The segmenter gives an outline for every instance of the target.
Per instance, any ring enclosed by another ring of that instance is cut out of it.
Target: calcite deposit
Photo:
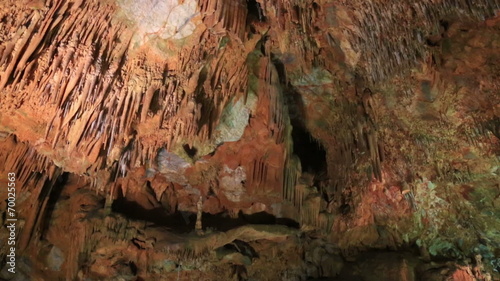
[[[248,280],[479,281],[500,280],[500,0],[172,0],[4,0],[0,2],[0,215],[0,280]],[[15,195],[8,189],[15,181]],[[15,229],[8,227],[15,217]],[[9,264],[13,251],[16,262]]]

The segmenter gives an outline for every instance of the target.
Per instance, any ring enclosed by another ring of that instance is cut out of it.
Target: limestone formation
[[[496,0],[140,0],[4,0],[0,2],[0,230],[1,280],[315,280],[500,280],[500,2]],[[9,272],[10,238],[15,241],[16,273]],[[15,181],[15,195],[8,189]]]

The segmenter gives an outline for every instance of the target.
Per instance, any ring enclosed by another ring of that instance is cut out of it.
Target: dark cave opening
[[[160,202],[155,201],[154,194],[149,184],[146,191],[141,194],[149,193],[149,196],[140,196],[124,195],[121,188],[117,188],[116,194],[111,207],[112,211],[120,214],[130,219],[137,220],[141,220],[153,223],[156,225],[165,226],[171,226],[182,231],[187,231],[189,227],[185,227],[184,220],[179,211],[171,214],[161,205]]]
[[[280,82],[282,85],[286,85],[287,81],[286,68],[284,64],[275,54],[271,53],[271,55],[272,61],[278,73],[279,78]]]
[[[188,144],[185,144],[184,143],[183,148],[188,156],[191,158],[195,157],[197,153],[197,148],[193,146],[193,147]]]
[[[50,187],[51,184],[49,180],[44,187],[47,189],[47,194],[42,197],[48,196],[47,207],[46,207],[44,216],[41,227],[42,229],[42,237],[46,233],[49,227],[52,216],[55,210],[56,203],[61,199],[61,195],[64,187],[68,182],[68,178],[70,174],[66,172],[64,172],[56,178],[54,180],[52,187]]]
[[[169,228],[172,232],[179,233],[189,233],[195,230],[196,217],[196,213],[185,211],[176,211],[170,214],[164,207],[148,207],[130,198],[125,197],[119,189],[117,196],[113,202],[112,207],[112,211],[120,214],[129,219],[146,221],[152,223],[157,226],[165,227]],[[240,211],[237,217],[229,217],[226,212],[215,214],[203,212],[202,219],[203,229],[212,229],[218,231],[226,231],[249,224],[274,224],[283,225],[298,229],[300,226],[298,222],[292,219],[286,218],[278,218],[271,214],[265,212],[261,212],[253,214],[244,214]]]
[[[266,21],[266,17],[265,17],[261,6],[260,3],[255,0],[247,0],[248,19],[249,21],[256,20],[261,21],[259,22],[264,22]]]
[[[129,262],[129,266],[131,270],[131,272],[135,277],[137,274],[138,270],[137,266],[134,262],[130,261]]]
[[[162,108],[162,101],[163,97],[161,95],[160,90],[156,90],[154,93],[152,98],[151,101],[149,110],[154,114],[157,114]]]
[[[299,124],[293,124],[297,122],[292,122],[293,127],[292,131],[293,147],[294,154],[298,156],[301,162],[302,171],[317,176],[325,174],[327,170],[326,151],[322,144],[311,135],[304,127]]]
[[[203,213],[202,221],[203,223],[203,228],[211,228],[215,229],[219,231],[226,231],[242,226],[250,224],[261,224],[272,225],[270,224],[284,225],[289,227],[298,229],[300,226],[298,222],[292,219],[286,218],[278,218],[272,214],[266,212],[262,212],[251,214],[244,214],[240,211],[238,214],[238,217],[234,218],[228,217],[226,212],[215,214]],[[196,220],[196,216],[197,215],[193,214],[192,225],[194,228],[194,221]]]
[[[287,106],[292,127],[292,131],[291,135],[293,143],[293,151],[295,155],[299,157],[301,164],[302,175],[307,177],[307,183],[323,189],[324,184],[327,183],[328,177],[328,166],[326,156],[326,150],[322,143],[312,135],[306,126],[306,112],[303,98],[299,92],[289,83],[285,86],[285,102]],[[285,74],[281,74],[279,78],[285,80],[286,78],[281,77]]]
[[[314,11],[318,12],[321,8],[318,3],[314,2],[313,1],[312,6],[314,10]]]
[[[259,258],[259,254],[258,253],[249,243],[236,239],[230,243],[223,246],[215,250],[219,252],[227,251],[231,251],[238,252],[242,254],[251,258]]]

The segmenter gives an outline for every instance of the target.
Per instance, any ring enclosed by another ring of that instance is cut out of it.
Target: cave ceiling
[[[2,224],[0,257],[7,256],[0,272],[0,280],[313,280],[467,280],[500,280],[500,2],[496,0],[150,0],[1,0],[0,7],[0,206]],[[8,271],[9,203],[7,185],[15,180],[15,230],[16,275]]]

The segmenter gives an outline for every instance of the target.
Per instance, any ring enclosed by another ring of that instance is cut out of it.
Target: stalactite
[[[386,1],[372,1],[368,2],[358,1],[353,1],[345,4],[352,11],[353,19],[362,32],[350,33],[348,37],[350,42],[360,42],[352,45],[362,52],[366,68],[366,74],[370,77],[372,82],[382,80],[393,74],[398,74],[410,66],[415,64],[414,54],[417,52],[422,54],[426,53],[424,45],[419,43],[406,44],[403,42],[416,42],[414,32],[420,30],[431,33],[437,26],[440,20],[453,14],[480,20],[488,16],[493,16],[495,9],[498,9],[498,2],[485,0],[477,1],[468,0],[457,2],[450,0],[437,1],[427,0],[419,1],[402,1],[395,5]],[[414,11],[413,14],[406,11]]]
[[[221,23],[223,28],[235,34],[238,38],[243,39],[245,30],[245,26],[247,14],[246,2],[242,0],[232,1],[229,2],[220,0],[210,0],[208,1],[204,1],[200,3],[200,12],[204,17],[204,21],[208,24],[210,28],[214,28],[219,23]]]
[[[48,180],[46,185],[39,189],[41,193],[39,194],[37,203],[31,211],[27,218],[25,226],[25,230],[19,242],[20,250],[24,251],[30,242],[35,240],[40,239],[43,229],[42,229],[46,219],[49,219],[46,217],[47,211],[47,205],[54,186],[61,173],[61,169],[57,167],[55,173],[52,179]]]
[[[17,217],[26,220],[18,239],[18,250],[22,252],[26,249],[29,243],[32,239],[36,239],[41,235],[42,227],[46,218],[46,208],[50,193],[61,171],[60,169],[55,167],[52,162],[45,157],[36,153],[33,148],[24,143],[16,141],[14,136],[10,136],[0,142],[0,161],[4,164],[1,171],[4,173],[15,173],[17,194],[30,194],[29,199],[25,202],[18,202],[16,209],[18,212]],[[26,207],[26,204],[31,204],[31,206]]]

